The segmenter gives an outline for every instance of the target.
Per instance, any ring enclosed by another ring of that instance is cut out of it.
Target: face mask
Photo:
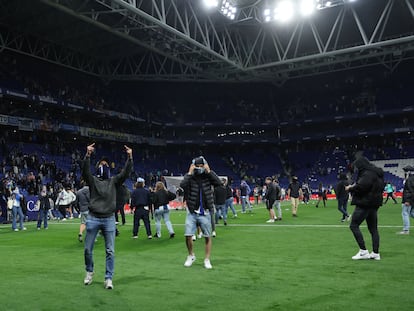
[[[103,179],[109,179],[110,177],[110,168],[106,165],[100,165],[98,168],[98,170],[97,177]]]
[[[194,174],[197,175],[203,174],[205,172],[205,168],[203,167],[195,167],[194,170]]]

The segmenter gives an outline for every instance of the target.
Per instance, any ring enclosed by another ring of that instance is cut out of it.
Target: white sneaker
[[[276,221],[273,219],[269,219],[269,220],[265,222],[267,223],[273,223]]]
[[[356,255],[351,258],[354,260],[369,259],[371,258],[368,250],[361,250],[360,248],[360,250]]]
[[[185,267],[191,267],[193,263],[196,259],[195,255],[188,255],[184,264]]]
[[[104,283],[105,290],[106,289],[111,289],[112,291],[113,287],[112,279],[106,279]]]
[[[196,235],[192,235],[192,241],[196,241]]]
[[[17,229],[14,229],[12,230],[16,232],[20,230],[16,228]]]
[[[396,234],[403,235],[409,235],[409,231],[408,230],[404,230],[399,232]]]
[[[197,235],[197,238],[200,239],[203,237],[203,234],[201,233]]]
[[[94,272],[86,272],[86,275],[84,279],[84,284],[86,285],[90,285],[92,283],[93,279]]]
[[[214,231],[212,231],[212,237],[216,237],[216,232]]]
[[[204,267],[207,269],[212,269],[212,267],[211,263],[209,259],[205,259],[204,262]]]
[[[26,231],[27,229],[28,228],[24,227],[20,230]]]
[[[370,259],[377,260],[381,260],[380,254],[378,253],[371,252],[370,255]]]

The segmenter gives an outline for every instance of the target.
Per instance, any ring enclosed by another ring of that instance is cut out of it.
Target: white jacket
[[[68,205],[75,201],[76,199],[76,195],[71,191],[66,191],[64,188],[59,194],[56,200],[55,205]]]

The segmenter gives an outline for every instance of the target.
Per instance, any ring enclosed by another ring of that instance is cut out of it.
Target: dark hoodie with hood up
[[[369,162],[365,157],[360,157],[356,159],[352,165],[355,171],[356,168],[358,172],[356,184],[349,189],[352,194],[352,198],[351,205],[355,205],[362,208],[377,208],[381,206],[383,200],[384,178],[384,174],[382,169],[377,167]]]

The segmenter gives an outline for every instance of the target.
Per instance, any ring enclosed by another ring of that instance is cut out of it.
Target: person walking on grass
[[[251,189],[249,185],[248,185],[246,181],[242,181],[240,187],[240,194],[242,209],[242,213],[246,213],[246,204],[248,208],[250,213],[252,212],[252,209],[250,201],[250,195]]]
[[[353,260],[370,259],[380,260],[379,245],[380,247],[380,239],[378,229],[378,219],[377,212],[382,203],[382,196],[384,185],[384,174],[382,169],[375,166],[364,157],[360,156],[353,162],[352,167],[357,174],[357,181],[352,185],[345,186],[345,190],[348,191],[352,194],[352,199],[351,204],[356,206],[352,216],[350,228],[360,249],[356,255],[352,257]],[[369,252],[366,247],[363,235],[360,229],[360,225],[365,220],[372,238],[373,252]]]
[[[384,188],[385,191],[387,195],[385,202],[383,204],[385,205],[387,203],[389,198],[391,198],[394,202],[394,204],[396,204],[398,203],[395,198],[394,193],[394,189],[393,185],[389,182],[387,182]]]
[[[12,194],[11,195],[13,203],[12,208],[12,230],[14,231],[18,231],[16,221],[17,223],[17,217],[19,217],[20,230],[26,230],[26,228],[23,224],[24,220],[24,216],[22,207],[23,203],[23,196],[20,192],[18,187],[16,186],[13,190]]]
[[[40,194],[38,197],[38,203],[39,211],[38,215],[37,230],[41,230],[42,220],[43,222],[44,229],[48,229],[48,214],[50,207],[49,195],[48,197],[46,186],[43,186]]]
[[[225,177],[220,180],[222,181],[222,185],[219,186],[214,188],[214,203],[216,211],[215,216],[215,224],[218,224],[220,217],[222,218],[225,226],[227,225],[227,215],[228,211],[226,208],[227,190],[225,186],[226,181]]]
[[[207,269],[212,269],[210,258],[212,245],[211,234],[211,221],[210,214],[214,206],[213,192],[212,187],[220,186],[222,183],[218,176],[210,168],[206,160],[202,156],[193,159],[188,172],[180,184],[181,189],[182,188],[189,193],[186,195],[187,201],[187,208],[188,208],[185,225],[185,233],[188,255],[184,264],[185,267],[190,267],[196,259],[193,249],[193,242],[192,237],[195,233],[197,226],[200,226],[203,235],[205,239],[205,252],[204,267]]]
[[[410,226],[410,217],[414,214],[412,210],[414,206],[414,167],[407,167],[409,168],[404,168],[406,172],[406,178],[403,191],[402,204],[402,210],[403,230],[397,233],[405,236],[409,234]]]
[[[169,202],[176,198],[176,194],[171,192],[166,189],[164,183],[159,181],[155,186],[155,190],[152,196],[152,199],[154,207],[154,214],[156,225],[156,237],[161,239],[161,219],[163,219],[169,233],[170,238],[174,238],[175,235],[171,221],[170,222]]]
[[[233,190],[229,182],[229,178],[227,178],[224,184],[226,191],[226,198],[224,210],[225,210],[226,214],[228,213],[228,209],[230,208],[233,214],[233,218],[237,218],[237,213],[235,209],[234,204]]]
[[[325,187],[324,188],[322,183],[319,183],[318,188],[318,201],[316,205],[316,208],[318,208],[320,202],[323,201],[323,206],[326,207],[327,195],[327,191]]]
[[[93,279],[94,271],[93,250],[96,237],[99,231],[101,231],[105,241],[106,259],[106,266],[104,286],[107,289],[113,289],[113,282],[112,282],[114,270],[115,248],[115,218],[114,214],[116,210],[116,190],[128,177],[132,171],[133,165],[132,149],[127,146],[124,146],[127,155],[127,159],[124,167],[118,175],[111,177],[109,163],[106,158],[102,158],[98,163],[97,172],[96,176],[93,176],[90,171],[90,158],[95,149],[95,143],[87,146],[87,151],[82,166],[82,176],[89,188],[90,192],[90,203],[89,214],[87,218],[86,227],[87,232],[85,240],[84,255],[86,274],[84,281],[84,285],[90,285]]]
[[[85,231],[86,227],[87,218],[89,213],[90,199],[90,195],[89,186],[87,186],[84,180],[81,180],[80,184],[81,188],[77,191],[76,196],[76,201],[80,214],[80,220],[81,222],[79,230],[78,238],[79,242],[83,242],[83,232]]]
[[[132,192],[131,199],[131,207],[134,211],[133,234],[133,239],[137,239],[140,225],[140,221],[142,218],[146,230],[147,238],[152,240],[152,235],[149,217],[151,201],[151,194],[149,190],[145,188],[145,181],[143,178],[139,177],[136,182],[134,191]]]
[[[294,176],[293,175],[292,180],[292,181],[289,185],[287,191],[287,196],[290,197],[292,206],[292,215],[293,217],[297,217],[297,212],[299,204],[299,199],[302,195],[302,191],[300,183],[298,181],[298,177]]]
[[[349,192],[344,188],[349,185],[346,174],[342,173],[339,178],[340,178],[340,180],[337,185],[335,190],[337,202],[338,202],[338,211],[342,213],[342,217],[341,222],[343,222],[346,220],[350,220],[350,216],[347,211],[347,207],[349,196]]]
[[[266,223],[274,223],[277,218],[274,211],[273,207],[275,203],[278,198],[277,195],[278,195],[277,191],[276,186],[273,182],[272,178],[270,177],[266,177],[265,181],[266,187],[266,192],[265,197],[266,203],[266,207],[269,212],[269,219]],[[280,195],[280,190],[279,192],[279,197]]]

